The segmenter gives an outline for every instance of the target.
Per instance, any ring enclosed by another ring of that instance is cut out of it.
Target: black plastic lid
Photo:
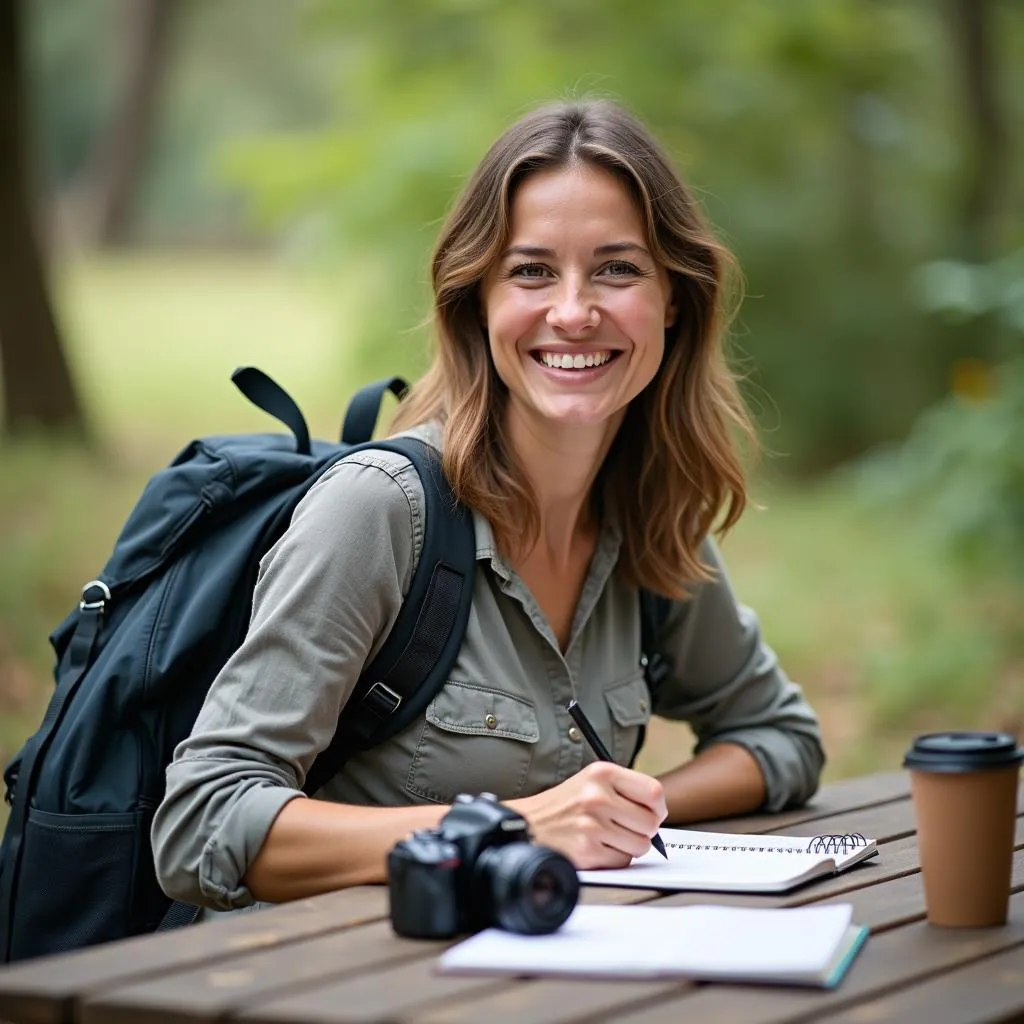
[[[944,732],[922,735],[915,739],[903,762],[903,767],[920,771],[949,772],[964,772],[1017,767],[1024,761],[1024,747],[1020,747],[1012,735],[1004,733],[970,732]]]

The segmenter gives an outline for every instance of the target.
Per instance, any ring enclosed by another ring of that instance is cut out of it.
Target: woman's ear
[[[678,314],[678,291],[674,277],[670,275],[670,287],[665,312],[664,327],[667,330],[675,326]]]
[[[670,297],[666,307],[664,325],[666,330],[675,326],[678,313],[678,308],[674,293]]]

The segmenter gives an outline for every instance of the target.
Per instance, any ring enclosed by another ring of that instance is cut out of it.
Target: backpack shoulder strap
[[[658,690],[670,671],[670,665],[659,649],[659,634],[667,618],[672,602],[667,598],[642,588],[639,593],[641,621],[641,664],[652,698],[652,704]]]
[[[671,600],[646,589],[640,589],[639,593],[641,629],[641,649],[640,662],[649,691],[651,708],[655,708],[659,689],[670,671],[670,665],[659,649],[660,643],[660,631],[666,620],[671,606]],[[629,765],[633,765],[645,739],[646,727],[641,725]]]
[[[313,763],[303,789],[312,794],[340,770],[348,756],[390,738],[420,715],[444,683],[461,645],[472,601],[476,549],[471,512],[457,502],[444,475],[437,451],[415,438],[398,438],[387,441],[373,442],[362,447],[395,452],[410,459],[419,473],[426,497],[424,540],[417,567],[394,627],[373,662],[365,668],[341,716],[334,739]]]

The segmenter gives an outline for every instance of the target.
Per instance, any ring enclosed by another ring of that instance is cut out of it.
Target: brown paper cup
[[[911,787],[925,892],[928,921],[934,925],[957,927],[978,927],[1004,924],[1007,918],[1014,840],[1019,769],[1015,766],[989,770],[949,772],[910,769]]]

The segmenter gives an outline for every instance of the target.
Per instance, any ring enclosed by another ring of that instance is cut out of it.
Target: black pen
[[[596,756],[601,761],[610,762],[614,761],[601,739],[584,713],[575,698],[569,702],[567,706],[568,711]],[[650,841],[652,846],[664,857],[668,859],[667,852],[660,835],[656,832]]]

